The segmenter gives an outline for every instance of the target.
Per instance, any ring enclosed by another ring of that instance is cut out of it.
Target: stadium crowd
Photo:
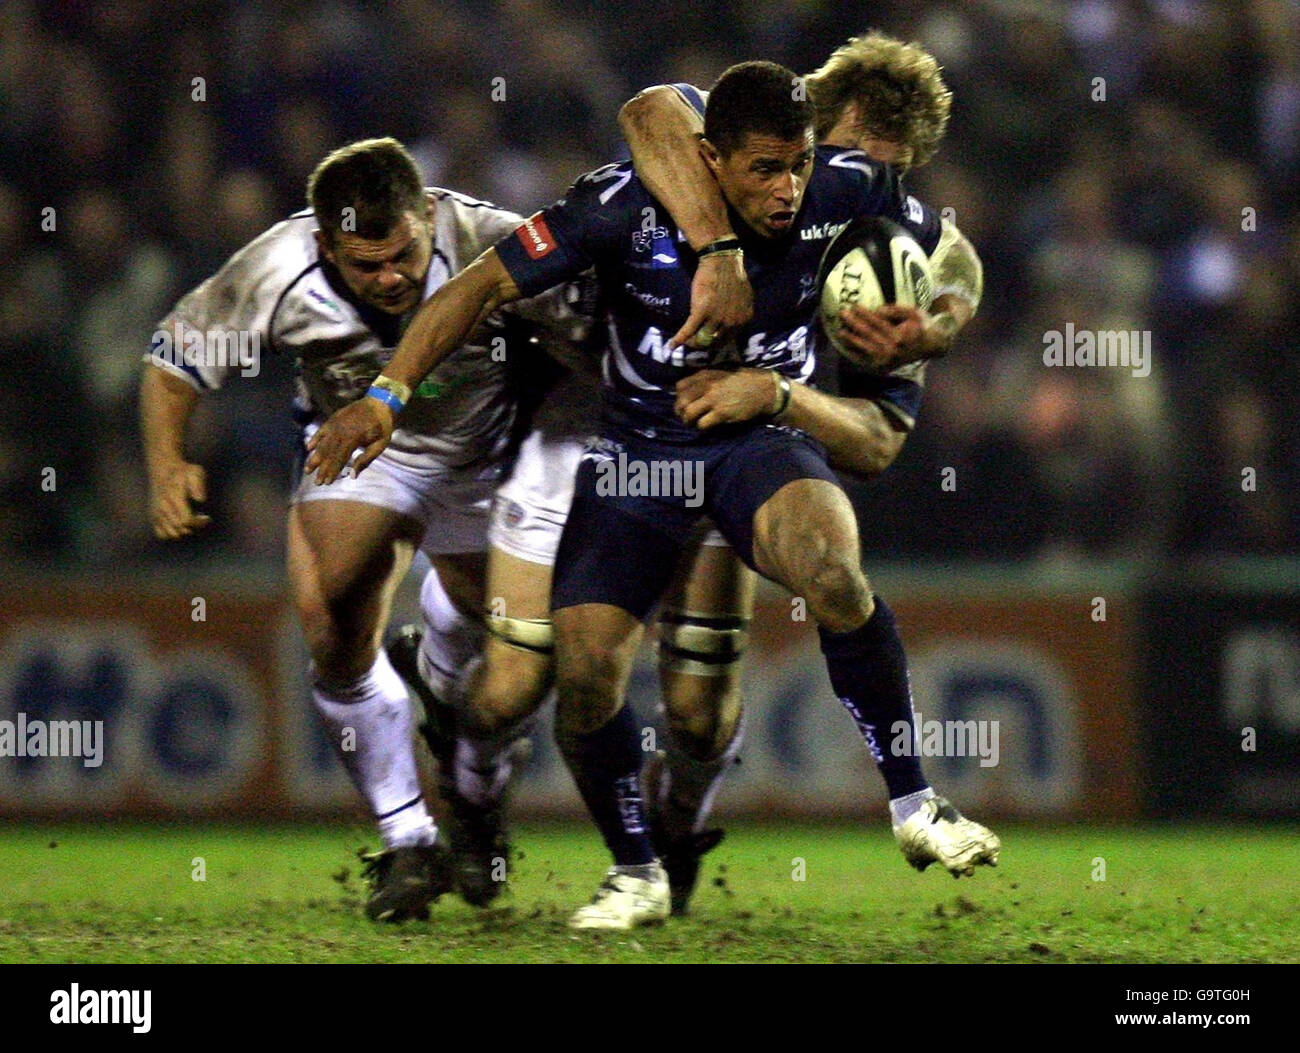
[[[167,308],[243,243],[302,204],[306,174],[332,148],[350,139],[390,133],[410,144],[428,180],[527,213],[559,196],[577,174],[625,153],[615,122],[620,103],[645,85],[672,80],[707,85],[732,62],[759,56],[811,71],[846,37],[872,27],[922,43],[939,58],[956,99],[948,135],[934,161],[908,177],[913,192],[954,217],[984,257],[986,300],[951,356],[932,365],[918,429],[884,477],[855,488],[871,558],[1032,560],[1300,553],[1300,376],[1291,355],[1300,312],[1290,290],[1300,287],[1300,5],[1291,0],[1061,0],[906,4],[786,0],[710,5],[674,0],[542,0],[273,3],[248,0],[149,0],[5,0],[0,18],[0,342],[10,374],[0,426],[0,541],[8,561],[87,567],[198,559],[278,560],[294,437],[287,410],[292,364],[265,355],[259,373],[200,403],[195,459],[208,467],[213,526],[179,550],[149,535],[135,401],[142,355]],[[1045,366],[1045,341],[1070,323],[1076,331],[1150,332],[1150,370]],[[941,487],[942,468],[956,468],[955,490]]]

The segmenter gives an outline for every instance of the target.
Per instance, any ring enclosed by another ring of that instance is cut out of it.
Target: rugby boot
[[[667,875],[662,867],[655,863],[650,878],[638,878],[622,872],[616,867],[611,867],[591,902],[575,912],[569,922],[570,928],[588,930],[627,930],[638,926],[659,924],[669,916],[671,895]]]
[[[900,825],[894,826],[894,834],[905,858],[916,869],[922,871],[933,862],[938,862],[956,877],[973,875],[976,865],[996,866],[1001,845],[1000,839],[984,826],[964,817],[946,798],[935,796],[924,801],[919,809]]]
[[[453,888],[450,853],[442,841],[438,839],[433,845],[402,847],[361,856],[363,867],[362,875],[371,888],[364,912],[370,920],[396,923],[412,919],[428,920],[428,905]]]

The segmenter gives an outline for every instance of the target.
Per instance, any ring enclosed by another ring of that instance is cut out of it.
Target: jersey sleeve
[[[475,259],[517,228],[524,220],[518,213],[442,188],[428,188],[437,202],[437,210],[450,212],[450,225],[456,244],[457,256],[463,265]]]
[[[873,160],[864,151],[853,149],[820,148],[819,153],[829,169],[836,170],[838,177],[849,184],[848,191],[852,196],[860,215],[879,215],[898,223],[912,235],[928,256],[933,255],[940,242],[941,224],[939,215],[915,197],[905,192],[898,174],[892,167]]]
[[[973,252],[965,257],[961,254],[953,255],[955,249],[963,240],[963,236],[955,224],[947,219],[942,219],[942,232],[936,250],[929,256],[935,285],[933,295],[935,299],[946,294],[953,294],[968,302],[973,309],[977,309],[981,301],[983,289],[983,264]],[[955,265],[949,265],[949,260],[953,260]]]
[[[613,260],[624,248],[636,225],[633,221],[636,201],[645,196],[633,193],[634,172],[630,162],[605,166],[579,178],[564,198],[530,217],[495,246],[499,257],[524,297],[532,297],[551,287],[576,278],[585,270]]]
[[[847,398],[864,399],[875,402],[906,431],[912,431],[919,412],[924,387],[926,363],[922,361],[910,363],[887,374],[875,374],[858,369],[841,359],[838,380],[838,395]]]
[[[283,293],[314,261],[302,248],[301,239],[283,222],[239,250],[213,275],[181,298],[153,333],[145,360],[183,379],[199,390],[215,390],[236,373],[257,365],[248,361],[250,347],[255,355],[271,349],[271,319]]]
[[[688,83],[676,83],[669,85],[703,120],[709,92],[703,91]]]

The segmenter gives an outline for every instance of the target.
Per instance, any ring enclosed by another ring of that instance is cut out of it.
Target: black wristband
[[[742,247],[740,239],[734,235],[729,235],[718,238],[696,251],[697,258],[702,259],[707,256],[722,252],[739,251]]]

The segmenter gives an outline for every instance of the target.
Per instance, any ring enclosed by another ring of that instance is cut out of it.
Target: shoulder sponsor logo
[[[920,202],[913,196],[909,195],[905,200],[904,211],[905,217],[910,221],[916,223],[922,222],[924,218],[924,209]]]
[[[556,242],[540,212],[526,220],[515,232],[531,259],[539,259],[550,253],[556,246]]]
[[[819,240],[833,238],[848,225],[848,221],[836,223],[823,223],[813,224],[800,230],[800,236],[802,240]]]

